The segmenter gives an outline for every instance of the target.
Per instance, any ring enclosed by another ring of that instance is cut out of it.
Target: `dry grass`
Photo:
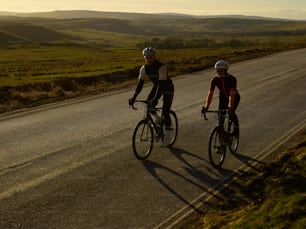
[[[272,162],[261,168],[259,172],[249,173],[242,177],[239,183],[239,186],[231,187],[227,190],[231,192],[223,202],[217,201],[206,206],[205,213],[198,218],[191,221],[181,228],[188,229],[196,228],[215,229],[232,229],[249,228],[253,229],[270,228],[288,229],[289,228],[306,228],[306,139],[306,131],[290,140],[296,142],[295,146],[278,153],[276,157]]]

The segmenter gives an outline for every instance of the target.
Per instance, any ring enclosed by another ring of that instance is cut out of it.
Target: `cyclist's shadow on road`
[[[254,169],[252,170],[258,171],[259,169],[254,165],[257,164],[265,164],[265,163],[256,159],[242,154],[236,153],[231,155],[233,155],[233,156],[243,163],[248,167]]]
[[[186,173],[193,177],[190,178],[184,174],[177,171],[161,164],[161,163],[154,162],[149,160],[144,161],[143,164],[145,167],[156,180],[171,193],[184,203],[199,213],[203,213],[200,209],[192,204],[192,202],[180,194],[180,192],[178,191],[168,183],[159,175],[158,170],[163,170],[174,175],[175,176],[181,178],[185,182],[197,188],[202,190],[210,195],[216,197],[214,198],[220,199],[220,197],[215,194],[215,190],[211,187],[216,183],[220,182],[220,179],[211,177],[211,176],[195,167],[183,157],[187,155],[203,161],[209,163],[207,160],[194,154],[178,148],[170,148],[171,152],[183,163],[182,167],[188,172]],[[222,174],[232,174],[232,171],[227,171],[226,169],[222,169]]]
[[[239,175],[241,171],[233,171],[229,169],[226,169],[221,167],[217,169],[211,167],[210,161],[189,152],[176,148],[172,148],[171,150],[174,155],[188,167],[184,167],[188,173],[202,182],[203,182],[210,185],[211,187],[220,182],[220,180],[224,178],[228,181],[232,178]],[[184,160],[184,155],[189,155],[194,157],[205,162],[208,166],[204,168],[211,173],[221,177],[215,178],[213,178],[206,173],[203,172],[193,166],[185,159]],[[231,182],[235,184],[237,183],[235,182]]]

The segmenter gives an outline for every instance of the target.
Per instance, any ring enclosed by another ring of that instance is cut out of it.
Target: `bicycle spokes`
[[[173,145],[175,142],[177,137],[178,131],[178,120],[176,115],[175,112],[171,111],[170,110],[169,116],[170,114],[171,125],[170,130],[171,130],[169,138],[169,142],[168,147],[174,146]]]
[[[163,117],[161,119],[161,123],[154,123],[152,116],[149,110],[148,101],[142,100],[137,100],[134,102],[140,102],[145,104],[145,115],[144,119],[139,122],[138,123],[135,128],[132,141],[133,145],[133,151],[136,158],[140,160],[144,160],[147,159],[152,151],[155,139],[157,143],[160,140],[164,140],[164,129],[165,127]],[[172,132],[167,146],[170,147],[173,145],[177,137],[178,129],[178,122],[177,117],[174,111],[170,110],[171,128],[170,128]],[[154,108],[158,111],[162,112],[162,108]],[[137,109],[134,106],[133,109]],[[168,130],[168,125],[167,128]]]
[[[223,163],[225,158],[226,150],[226,144],[223,138],[222,130],[218,127],[215,127],[211,134],[209,142],[209,156],[211,163],[213,167],[220,167]]]
[[[218,125],[213,130],[210,136],[209,143],[209,156],[211,163],[214,167],[220,167],[224,161],[227,147],[228,147],[231,153],[236,153],[238,148],[239,138],[239,124],[237,116],[232,116],[227,113],[227,111],[221,110],[209,110],[205,112],[208,113],[213,113],[218,114]],[[205,119],[207,120],[207,118],[204,112]]]
[[[148,125],[144,125],[146,124],[142,125],[141,131],[140,134],[140,138],[139,138],[141,142],[144,141],[148,141],[149,137],[150,137],[149,132],[149,130]]]
[[[141,120],[137,125],[134,132],[133,137],[133,150],[135,155],[137,159],[141,160],[145,160],[150,154],[152,150],[153,146],[154,135],[153,134],[153,128],[147,120]]]

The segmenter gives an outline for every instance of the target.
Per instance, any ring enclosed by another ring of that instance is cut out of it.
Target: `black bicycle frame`
[[[157,111],[163,109],[161,108],[154,108],[148,107],[151,105],[145,100],[136,100],[136,102],[141,102],[146,104],[146,110],[145,119],[147,119],[153,127],[157,136],[157,137],[161,138],[163,135],[163,117],[161,117],[161,123],[159,125],[154,122],[152,117],[151,110],[151,109]],[[132,108],[135,110],[137,110],[137,108],[132,105]]]

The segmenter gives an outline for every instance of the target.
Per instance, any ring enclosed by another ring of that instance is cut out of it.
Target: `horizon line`
[[[195,14],[186,13],[170,12],[157,12],[153,13],[151,12],[147,12],[117,11],[104,11],[100,10],[80,9],[54,9],[56,10],[40,11],[20,11],[0,10],[1,15],[6,13],[9,14],[34,14],[62,12],[68,11],[75,12],[79,11],[80,13],[81,11],[86,12],[107,13],[112,13],[133,14],[140,14],[155,15],[166,14],[181,15],[199,17],[227,17],[225,16],[232,17],[250,17],[268,19],[290,20],[299,21],[306,21],[306,19],[283,18],[281,17],[272,17],[259,15],[247,14]]]

